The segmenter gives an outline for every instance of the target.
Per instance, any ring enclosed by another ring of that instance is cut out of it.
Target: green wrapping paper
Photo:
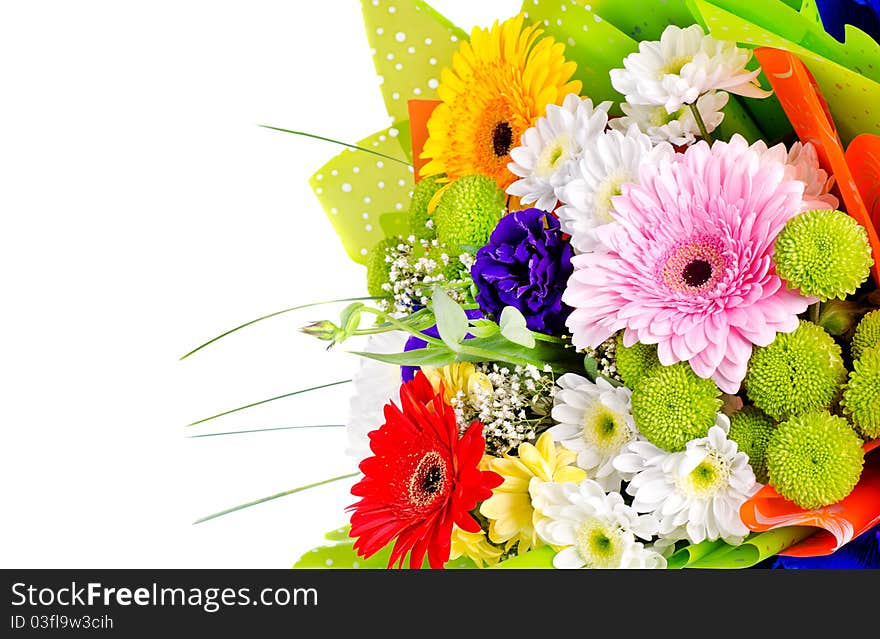
[[[292,566],[296,569],[383,569],[387,568],[391,552],[391,546],[385,548],[368,559],[358,556],[353,547],[353,540],[348,535],[350,527],[345,526],[325,534],[325,539],[333,543],[313,549],[306,553]],[[450,569],[456,569],[477,568],[469,558],[463,557],[446,563],[445,568]],[[426,561],[424,568],[428,567]]]
[[[609,113],[619,115],[623,114],[618,105],[625,98],[611,86],[609,72],[612,68],[623,68],[623,59],[631,53],[638,51],[638,41],[656,39],[669,24],[688,26],[694,21],[683,0],[669,0],[665,5],[649,0],[640,0],[634,3],[609,0],[572,0],[569,6],[547,0],[525,0],[522,9],[530,21],[542,21],[545,31],[556,39],[567,44],[566,57],[578,63],[574,77],[583,83],[582,94],[591,98],[595,104],[609,99],[615,104]],[[751,142],[761,138],[777,139],[785,133],[777,131],[766,132],[761,129],[737,96],[731,95],[718,136],[727,139],[738,132]],[[777,104],[776,122],[784,116]]]
[[[399,140],[405,139],[408,146],[408,123],[403,122],[358,142],[357,146],[399,158],[398,162],[362,151],[347,149],[332,159],[314,174],[310,180],[310,185],[324,208],[349,257],[355,262],[365,264],[368,250],[387,236],[396,234],[405,228],[405,214],[409,207],[413,185],[412,168],[406,164]]]
[[[409,1],[381,0],[362,0],[362,10],[367,37],[373,53],[374,66],[381,81],[380,85],[387,110],[393,121],[397,123],[408,119],[407,103],[408,99],[437,99],[436,88],[440,79],[440,70],[451,64],[453,53],[458,49],[460,41],[467,38],[467,34],[420,0]]]
[[[732,546],[720,540],[689,545],[675,552],[668,560],[668,568],[738,569],[751,567],[791,546],[816,532],[817,528],[801,526],[792,526],[750,535],[740,546]]]
[[[739,569],[751,567],[808,537],[816,531],[814,527],[792,526],[750,535],[741,546],[732,546],[720,540],[688,545],[672,554],[668,560],[668,568],[673,569],[689,568],[720,569]],[[545,546],[519,556],[508,559],[494,567],[503,569],[539,569],[552,568],[555,552],[552,548]]]
[[[755,3],[745,0],[687,0],[692,10],[708,28],[713,36],[737,41],[744,46],[768,46],[788,50],[798,56],[813,74],[827,102],[842,140],[846,145],[859,133],[880,134],[880,53],[880,47],[864,33],[850,26],[846,29],[847,43],[842,45],[823,31],[813,1],[806,0],[800,12],[794,10],[786,3],[778,0]]]

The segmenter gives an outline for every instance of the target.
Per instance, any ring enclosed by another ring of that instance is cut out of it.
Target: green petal
[[[369,44],[374,52],[373,59],[377,74],[382,78],[381,89],[388,113],[396,123],[408,119],[407,103],[408,99],[437,99],[436,87],[440,77],[440,69],[450,65],[454,53],[467,35],[425,3],[418,0],[362,0],[363,17]]]
[[[370,248],[386,237],[383,227],[383,215],[391,212],[404,214],[408,211],[413,184],[411,167],[359,151],[346,149],[318,170],[310,180],[310,185],[318,198],[350,258],[358,263],[364,264]],[[363,140],[357,146],[378,150],[390,156],[403,158],[398,140],[403,129],[399,123]]]

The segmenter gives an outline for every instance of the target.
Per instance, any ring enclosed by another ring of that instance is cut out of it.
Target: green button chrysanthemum
[[[846,386],[843,393],[842,405],[844,413],[860,433],[868,439],[880,438],[880,344],[862,353],[861,358],[855,361]]]
[[[717,413],[721,406],[720,391],[712,380],[698,377],[687,363],[682,362],[669,366],[658,365],[643,377],[636,385],[632,395],[632,413],[638,429],[650,442],[659,447],[672,452],[684,450],[689,440],[706,436],[715,422]]]
[[[776,238],[773,258],[779,275],[792,288],[799,288],[803,294],[817,297],[823,301],[833,298],[843,299],[854,292],[867,278],[873,262],[866,230],[847,214],[832,210],[812,210],[800,214],[790,220]]]
[[[733,414],[730,418],[730,427],[728,439],[736,442],[739,450],[746,453],[757,480],[762,483],[767,483],[766,459],[765,455],[767,446],[776,428],[775,422],[765,413],[754,406],[748,406]]]
[[[832,415],[826,411],[803,414],[779,425],[767,446],[766,457],[769,481],[779,494],[805,509],[813,509],[835,503],[846,497],[856,485],[861,474],[864,458],[861,440],[845,419]]]
[[[853,336],[851,346],[851,350],[853,359],[859,359],[863,352],[880,344],[880,310],[875,310],[865,315],[859,323]]]
[[[455,251],[460,248],[470,248],[474,250],[486,244],[505,208],[506,196],[493,179],[482,175],[470,175],[458,179],[445,189],[432,215],[439,241]]]
[[[631,389],[652,369],[659,364],[656,345],[637,343],[630,347],[624,347],[622,337],[624,332],[619,332],[616,338],[615,353],[615,361],[618,374],[625,385]]]
[[[840,346],[820,327],[810,322],[801,321],[799,327],[790,334],[778,334],[773,342],[766,347],[755,348],[749,363],[744,385],[747,394],[754,404],[776,420],[782,420],[801,413],[830,408],[838,398],[847,373],[842,359]]]
[[[366,262],[367,272],[367,289],[370,296],[386,296],[391,293],[383,289],[383,284],[389,283],[389,274],[392,262],[385,260],[388,255],[388,250],[400,244],[403,240],[399,237],[389,237],[382,240],[371,248],[367,256]]]
[[[443,185],[437,181],[441,176],[430,176],[421,179],[414,188],[408,215],[408,220],[410,232],[417,239],[433,240],[436,236],[436,230],[431,216],[428,211],[430,200]]]

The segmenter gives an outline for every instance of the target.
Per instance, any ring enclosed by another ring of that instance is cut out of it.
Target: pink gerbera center
[[[722,244],[717,238],[706,236],[699,236],[674,244],[658,262],[657,279],[668,287],[671,291],[688,295],[697,295],[713,290],[725,272],[726,265]]]

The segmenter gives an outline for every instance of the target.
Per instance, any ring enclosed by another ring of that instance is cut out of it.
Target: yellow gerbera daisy
[[[455,363],[441,367],[422,366],[421,369],[437,393],[442,388],[444,392],[444,398],[448,404],[462,391],[465,398],[471,401],[476,401],[481,392],[489,392],[493,389],[491,383],[486,375],[478,371],[472,363],[466,362],[462,363]]]
[[[500,24],[496,22],[491,29],[473,28],[469,42],[463,42],[453,57],[451,68],[443,69],[437,91],[441,101],[428,120],[428,136],[421,157],[430,161],[420,170],[422,176],[445,173],[447,181],[473,174],[491,176],[503,189],[516,178],[507,168],[510,149],[518,145],[522,134],[545,112],[547,104],[560,104],[566,95],[580,92],[581,81],[569,81],[576,68],[575,62],[567,62],[563,56],[564,46],[550,37],[538,38],[544,32],[535,25],[523,29],[524,16],[521,14]]]
[[[579,482],[587,477],[585,471],[573,465],[576,459],[576,453],[554,443],[550,434],[546,431],[538,439],[535,445],[524,443],[519,446],[517,457],[506,455],[502,458],[484,456],[484,467],[501,475],[504,479],[503,483],[493,490],[493,495],[481,504],[480,513],[490,521],[489,537],[493,543],[505,545],[508,550],[518,541],[518,554],[543,544],[538,539],[534,524],[540,514],[534,510],[529,489],[530,480],[535,477],[543,481],[563,482]]]
[[[477,566],[481,568],[487,565],[494,565],[498,563],[503,551],[490,543],[483,529],[476,533],[467,532],[457,526],[453,526],[450,560],[454,560],[464,555],[470,558]]]

